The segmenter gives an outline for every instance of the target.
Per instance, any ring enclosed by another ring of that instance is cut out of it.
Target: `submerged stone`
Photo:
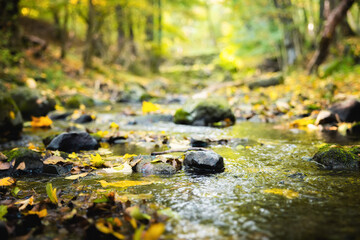
[[[57,150],[67,152],[78,152],[81,150],[95,150],[99,148],[99,145],[95,138],[91,136],[86,132],[71,132],[69,133],[63,133],[55,137],[50,143],[47,147],[47,149],[52,150]]]
[[[75,120],[73,121],[76,123],[88,123],[93,121],[95,119],[90,115],[88,114],[84,114],[82,115],[78,118]]]
[[[326,146],[321,148],[320,148],[318,152],[313,156],[312,160],[318,163],[320,167],[325,169],[332,170],[357,170],[359,169],[359,165],[360,157],[352,150],[348,150],[342,147],[338,146]]]
[[[138,161],[135,167],[134,168],[135,171],[141,173],[145,175],[171,175],[175,174],[177,170],[176,169],[175,167],[169,164],[165,163],[161,161],[157,161],[153,162],[156,158],[157,157],[149,156],[141,156],[134,158],[133,161]]]
[[[224,171],[225,170],[223,157],[213,151],[209,150],[207,151],[195,151],[187,152],[185,155],[184,161],[183,163],[186,171],[194,173],[202,174],[213,173],[219,173]]]
[[[221,99],[208,99],[202,100],[196,102],[192,102],[185,105],[185,107],[177,110],[174,116],[174,122],[178,124],[183,124],[199,126],[227,126],[235,124],[236,119],[230,107],[226,101]]]

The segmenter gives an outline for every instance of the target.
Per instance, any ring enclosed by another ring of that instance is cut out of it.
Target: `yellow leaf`
[[[65,108],[63,106],[56,104],[55,106],[55,110],[60,111],[65,111]]]
[[[162,223],[157,223],[150,226],[150,227],[145,234],[143,239],[146,240],[155,240],[159,239],[161,235],[162,235],[165,230],[165,225]]]
[[[98,135],[102,138],[103,138],[110,133],[108,132],[110,131],[98,131],[97,134]]]
[[[110,128],[115,129],[119,129],[119,125],[114,122],[113,121],[110,125]]]
[[[9,116],[11,119],[15,119],[15,117],[16,117],[14,112],[12,111],[9,112]]]
[[[310,124],[314,124],[315,123],[315,119],[313,119],[309,117],[305,117],[305,118],[298,119],[294,121],[290,124],[291,127],[298,128],[306,127]]]
[[[91,154],[90,159],[90,161],[95,167],[99,167],[103,166],[105,162],[99,154],[97,153],[95,156]]]
[[[70,175],[72,176],[65,177],[65,179],[70,180],[74,180],[84,177],[88,175],[88,172],[84,172],[86,173],[75,174],[77,175]]]
[[[134,206],[135,207],[130,207],[125,210],[128,212],[130,216],[137,220],[150,220],[151,218],[152,217],[147,214],[143,213],[142,213],[139,208],[140,207]]]
[[[47,210],[46,208],[40,211],[29,211],[28,214],[35,214],[39,216],[39,218],[42,218],[47,216]]]
[[[22,201],[18,201],[14,203],[16,204],[20,204],[23,206],[19,207],[20,212],[21,211],[23,210],[29,205],[33,205],[33,204],[34,199],[32,195],[30,198]]]
[[[126,159],[127,159],[137,156],[136,154],[126,154],[122,157]]]
[[[52,122],[52,121],[48,116],[42,117],[44,116],[38,117],[34,117],[32,116],[31,126],[35,128],[46,128],[51,126]]]
[[[14,184],[15,183],[15,179],[10,177],[4,177],[6,178],[1,178],[0,181],[0,186],[10,186]]]
[[[78,155],[74,152],[70,154],[67,156],[71,159],[75,159],[78,158]]]
[[[160,110],[160,106],[158,104],[154,104],[150,102],[144,101],[143,100],[142,106],[142,110],[143,114],[146,114],[155,112],[159,110]]]
[[[116,236],[116,238],[121,240],[126,238],[125,237],[125,236],[119,233],[115,232],[112,233],[115,238]]]
[[[265,193],[274,194],[283,196],[289,199],[293,199],[299,197],[299,193],[288,189],[284,189],[275,188],[271,189],[267,189],[262,191]]]
[[[99,180],[98,182],[100,183],[102,187],[115,187],[124,188],[133,186],[144,185],[148,185],[154,183],[152,182],[138,181],[126,180],[114,182],[109,183],[104,180]]]
[[[105,234],[109,234],[113,232],[113,229],[112,229],[111,225],[106,224],[105,226],[105,223],[102,221],[98,221],[95,225],[97,229],[101,232]],[[107,225],[109,226],[106,226]]]
[[[52,203],[57,204],[58,202],[57,196],[56,193],[56,188],[54,188],[53,190],[52,185],[51,183],[47,183],[46,187],[46,191],[49,198]]]

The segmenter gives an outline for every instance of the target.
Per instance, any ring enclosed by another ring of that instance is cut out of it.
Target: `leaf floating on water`
[[[162,235],[165,230],[165,225],[162,223],[157,223],[152,225],[151,225],[149,229],[146,232],[143,239],[146,240],[155,240],[159,239],[161,235]]]
[[[90,173],[86,172],[85,173],[81,173],[79,174],[73,175],[66,177],[65,178],[65,179],[70,180],[74,180],[85,177],[86,176]]]
[[[292,190],[287,189],[271,188],[273,189],[267,189],[262,191],[265,193],[274,194],[283,196],[289,199],[293,199],[299,197],[299,193]]]
[[[123,157],[123,158],[127,159],[137,156],[136,154],[130,154],[126,153]]]
[[[132,171],[132,167],[127,163],[125,163],[118,166],[111,168],[104,168],[103,171],[105,171],[107,173],[117,173],[130,174],[134,171]]]
[[[160,110],[160,106],[158,104],[154,104],[150,102],[144,101],[142,103],[142,110],[143,114],[146,114],[155,112],[159,110]]]
[[[14,184],[15,183],[15,179],[10,177],[4,177],[6,178],[1,178],[0,181],[0,186],[10,186]]]
[[[46,208],[40,211],[29,211],[28,214],[35,214],[39,216],[39,218],[42,218],[47,216],[47,210]]]
[[[44,116],[38,117],[34,117],[32,116],[31,126],[35,128],[47,128],[51,127],[52,121],[48,116],[42,117]]]
[[[99,180],[98,182],[100,183],[102,187],[114,187],[125,188],[133,186],[144,185],[148,185],[153,183],[154,182],[138,181],[127,180],[114,182],[109,183],[104,180]]]
[[[47,183],[46,187],[46,191],[49,198],[52,203],[57,204],[58,204],[58,201],[56,192],[56,188],[53,189],[52,185],[51,183]]]
[[[1,221],[5,221],[7,220],[3,217],[7,214],[8,210],[7,212],[7,206],[3,205],[0,205],[0,219]]]

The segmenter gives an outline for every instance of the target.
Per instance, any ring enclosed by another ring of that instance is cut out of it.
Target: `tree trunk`
[[[93,41],[94,30],[95,18],[95,11],[94,6],[92,0],[88,0],[88,8],[87,25],[87,29],[85,43],[85,48],[83,54],[83,67],[84,69],[91,68],[92,64],[92,58],[94,50]]]
[[[153,13],[154,5],[154,0],[149,0],[149,4],[151,7],[151,9],[149,13],[147,14],[146,19],[146,29],[145,27],[146,40],[149,42],[153,42],[154,38],[154,11]]]
[[[282,23],[284,27],[284,38],[283,42],[285,49],[285,54],[283,63],[287,65],[293,65],[298,57],[301,55],[300,33],[296,27],[295,26],[293,19],[291,15],[285,11],[291,7],[291,1],[289,0],[273,0],[275,7],[281,10],[280,16],[280,20]]]
[[[18,18],[20,14],[19,9],[19,0],[11,0],[13,1],[5,0],[0,0],[0,32],[1,34],[0,49],[3,48],[9,49],[11,53],[15,53],[19,51],[21,46],[19,26],[18,22]]]
[[[63,59],[66,57],[67,51],[66,46],[68,38],[68,26],[69,14],[69,10],[68,1],[66,1],[65,4],[63,25],[61,31],[60,43],[61,49],[61,53],[60,58]]]
[[[329,47],[331,43],[334,36],[336,27],[345,17],[347,12],[351,7],[356,0],[342,0],[338,6],[332,11],[328,17],[324,27],[320,41],[316,51],[309,63],[308,70],[309,74],[317,70],[320,65],[324,62],[328,54]]]
[[[132,14],[131,9],[129,9],[128,18],[129,35],[130,45],[131,43],[130,49],[131,47],[131,53],[134,55],[132,56],[137,56],[137,50],[135,40],[134,31],[134,27]]]

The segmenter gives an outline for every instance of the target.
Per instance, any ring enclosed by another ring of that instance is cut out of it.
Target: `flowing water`
[[[330,171],[320,170],[310,159],[316,151],[318,145],[326,141],[319,133],[296,130],[283,130],[275,128],[273,124],[241,122],[230,128],[222,129],[176,125],[170,122],[159,122],[159,123],[140,125],[120,125],[122,129],[146,132],[165,133],[180,141],[183,137],[210,138],[218,139],[225,138],[239,138],[243,140],[241,145],[215,145],[210,148],[224,157],[226,169],[223,173],[204,176],[192,175],[182,171],[170,177],[111,174],[101,174],[87,177],[76,185],[84,185],[94,188],[102,188],[96,181],[103,178],[109,181],[126,179],[151,180],[156,182],[150,185],[129,187],[125,190],[118,189],[117,192],[143,196],[158,209],[166,209],[174,216],[167,224],[165,238],[170,239],[360,239],[360,173],[349,171]],[[125,143],[112,145],[111,149],[117,156],[125,153],[148,154],[154,150],[153,146]],[[44,187],[38,181],[48,181],[48,178],[38,178],[31,181],[23,181],[21,187],[31,187],[38,191],[43,191]],[[58,189],[69,190],[69,181],[59,177],[51,180]],[[98,114],[98,124],[120,119],[116,114]]]

